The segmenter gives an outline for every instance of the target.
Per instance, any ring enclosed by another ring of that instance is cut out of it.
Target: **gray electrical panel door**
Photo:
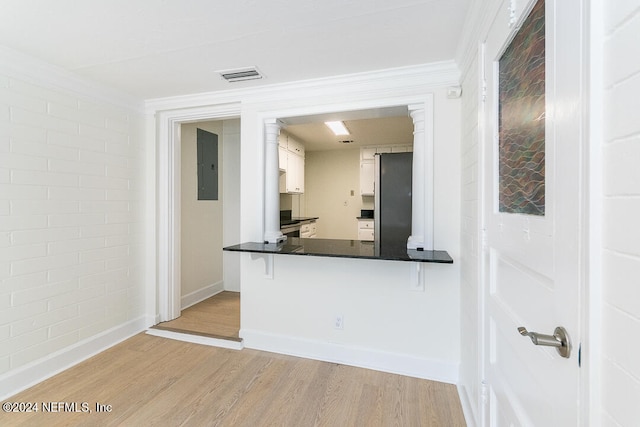
[[[218,135],[201,129],[197,129],[197,152],[198,174],[198,200],[218,200],[218,173],[219,169],[218,156]]]

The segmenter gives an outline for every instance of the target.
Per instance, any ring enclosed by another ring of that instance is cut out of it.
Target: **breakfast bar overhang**
[[[409,261],[425,263],[439,263],[452,264],[453,260],[445,250],[417,250],[404,247],[381,247],[373,242],[354,240],[303,238],[291,238],[281,243],[248,242],[222,248],[224,251],[247,252],[251,253],[307,256],[372,259],[392,261]]]

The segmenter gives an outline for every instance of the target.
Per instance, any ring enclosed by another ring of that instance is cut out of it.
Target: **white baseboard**
[[[227,340],[185,333],[156,329],[149,329],[145,332],[150,335],[186,342],[230,349],[237,350],[243,350],[243,341],[237,341]]]
[[[216,283],[209,285],[197,291],[188,294],[181,297],[181,309],[183,310],[217,294],[224,291],[224,285],[223,281],[221,281]]]
[[[148,315],[146,316],[147,320],[146,322],[146,326],[149,327],[156,325],[160,323],[160,317],[159,312],[158,314],[152,315]]]
[[[113,328],[35,361],[8,372],[0,376],[0,402],[77,364],[117,344],[146,329],[146,316],[139,318]]]
[[[458,383],[457,389],[467,427],[474,427],[478,425],[474,416],[474,412],[471,403],[470,398],[465,387],[459,384]]]
[[[408,376],[447,383],[456,384],[458,380],[459,364],[438,360],[420,358],[400,353],[386,352],[341,344],[301,339],[295,337],[265,333],[260,331],[241,329],[240,336],[244,342],[244,347],[254,349],[284,354],[359,367]]]

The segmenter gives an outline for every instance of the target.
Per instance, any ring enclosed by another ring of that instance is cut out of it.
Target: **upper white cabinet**
[[[376,153],[376,147],[362,147],[360,151],[361,157],[361,161],[369,161],[367,160],[373,161]]]
[[[285,175],[285,191],[283,192],[297,194],[304,193],[304,157],[292,153],[288,153],[288,163]]]
[[[360,168],[360,191],[361,195],[374,195],[375,182],[374,173],[374,164],[373,160],[371,161],[361,161]]]
[[[280,193],[286,193],[297,194],[304,193],[304,145],[285,133],[281,133],[279,137],[279,167],[281,172],[279,185],[280,189]]]
[[[294,139],[290,136],[287,136],[287,149],[288,151],[301,156],[304,156],[305,152],[304,149],[304,145],[300,142]]]
[[[287,151],[286,148],[279,147],[279,168],[280,172],[284,173],[287,169],[288,161]]]
[[[362,147],[360,150],[360,194],[363,196],[374,196],[375,189],[374,157],[376,154],[398,152],[409,152],[413,151],[412,145],[384,145],[386,146],[366,147]]]

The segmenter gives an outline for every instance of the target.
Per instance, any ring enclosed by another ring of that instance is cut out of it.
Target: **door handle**
[[[553,335],[542,334],[535,332],[528,332],[525,327],[518,327],[518,332],[523,336],[529,336],[534,345],[547,346],[555,347],[560,355],[565,358],[569,358],[571,351],[571,344],[569,336],[567,332],[564,328],[559,326],[555,328]]]

